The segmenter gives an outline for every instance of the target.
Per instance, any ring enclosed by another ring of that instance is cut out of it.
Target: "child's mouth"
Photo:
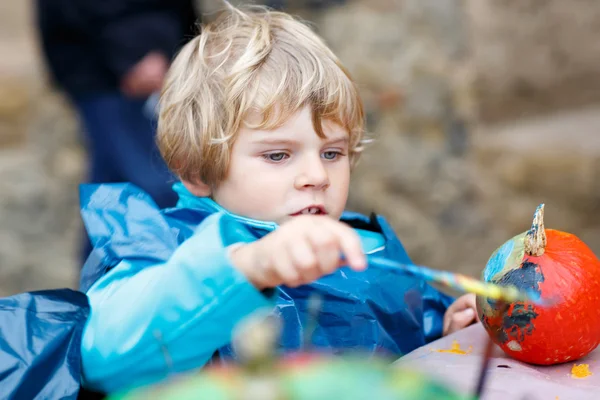
[[[324,208],[325,207],[319,206],[311,206],[303,209],[296,213],[292,214],[292,216],[305,215],[326,215],[327,213]]]

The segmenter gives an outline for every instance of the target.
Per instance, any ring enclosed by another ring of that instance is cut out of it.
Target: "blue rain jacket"
[[[0,300],[0,355],[0,392],[20,394],[19,390],[64,391],[62,396],[40,396],[44,398],[75,398],[80,380],[88,388],[107,393],[158,382],[174,374],[199,368],[213,362],[236,357],[229,344],[235,325],[253,312],[266,307],[282,317],[284,327],[279,350],[286,352],[303,348],[308,320],[308,300],[314,293],[320,296],[322,305],[310,343],[314,348],[339,354],[345,351],[383,352],[401,356],[441,336],[443,315],[453,298],[438,291],[421,280],[390,271],[371,268],[359,273],[345,267],[311,284],[296,288],[280,287],[270,292],[259,292],[229,263],[228,248],[233,244],[254,241],[277,228],[275,224],[247,219],[231,214],[209,199],[195,197],[180,184],[173,186],[181,198],[175,208],[160,210],[146,193],[131,184],[107,184],[103,185],[83,185],[81,189],[81,214],[95,249],[82,270],[81,293],[69,291],[50,291],[45,294],[26,294]],[[345,213],[342,220],[357,229],[367,254],[409,263],[409,258],[391,228],[382,217]],[[5,311],[3,305],[21,304],[21,312]]]
[[[0,399],[53,399],[76,400],[80,389],[81,368],[80,345],[81,333],[89,312],[87,297],[83,293],[66,289],[24,293],[0,299]]]
[[[283,332],[280,344],[281,351],[292,351],[302,348],[308,316],[308,300],[313,293],[321,296],[322,307],[311,342],[313,348],[338,353],[348,350],[405,354],[441,336],[443,315],[452,298],[441,293],[421,280],[374,268],[360,273],[344,268],[311,284],[296,288],[280,287],[272,294],[259,292],[232,266],[228,256],[228,247],[237,243],[254,241],[275,229],[276,224],[252,220],[231,214],[209,199],[195,197],[180,183],[173,186],[180,199],[175,209],[159,210],[148,195],[131,184],[84,186],[81,191],[82,215],[95,250],[83,269],[82,290],[87,292],[91,306],[90,317],[83,333],[82,356],[85,383],[90,388],[106,392],[157,382],[173,374],[201,367],[215,358],[236,357],[229,345],[234,326],[253,312],[269,306],[283,319]],[[366,252],[410,263],[404,248],[383,218],[347,213],[341,219],[358,229]]]

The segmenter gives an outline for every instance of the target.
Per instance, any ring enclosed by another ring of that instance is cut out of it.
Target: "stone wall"
[[[473,61],[477,70],[478,80],[479,105],[482,120],[488,122],[518,118],[576,108],[600,101],[600,26],[600,3],[594,0],[469,0],[464,3],[469,16],[472,46]]]
[[[83,174],[84,153],[78,140],[76,121],[60,95],[51,91],[45,86],[44,71],[38,56],[35,33],[31,30],[29,2],[7,2],[0,14],[0,296],[21,291],[77,285],[76,248],[80,226],[76,207],[77,199],[77,183]]]
[[[528,228],[536,204],[546,202],[547,226],[578,233],[595,250],[600,252],[600,231],[596,212],[600,190],[598,183],[600,111],[597,85],[599,41],[594,40],[600,28],[600,3],[593,0],[509,0],[357,0],[321,11],[300,10],[332,46],[360,84],[368,112],[370,132],[375,139],[355,172],[349,206],[357,211],[382,213],[391,221],[415,262],[477,275],[492,251],[508,238]],[[45,85],[43,65],[39,61],[28,2],[12,1],[0,16],[0,295],[36,289],[76,285],[80,228],[77,206],[77,184],[85,174],[85,153],[79,141],[78,125],[63,98]]]
[[[355,176],[350,205],[361,211],[376,210],[390,219],[415,261],[429,265],[474,274],[479,273],[493,250],[510,237],[529,228],[533,211],[539,202],[547,203],[547,226],[577,233],[596,251],[600,251],[599,220],[594,217],[598,202],[597,183],[599,112],[600,91],[594,90],[598,75],[598,42],[589,40],[597,35],[600,17],[600,3],[589,1],[562,2],[558,1],[430,0],[379,0],[375,1],[355,1],[316,17],[319,30],[347,64],[361,86],[370,115],[370,128],[377,140],[367,154]]]

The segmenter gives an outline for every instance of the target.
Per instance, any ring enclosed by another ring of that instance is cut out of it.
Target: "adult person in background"
[[[71,101],[81,121],[90,159],[89,182],[132,182],[148,192],[160,207],[174,206],[177,198],[171,187],[173,179],[155,147],[155,121],[153,106],[171,60],[180,47],[195,35],[198,14],[192,0],[37,0],[37,22],[42,48],[52,81],[63,90]],[[85,258],[89,250],[87,243],[83,253]]]

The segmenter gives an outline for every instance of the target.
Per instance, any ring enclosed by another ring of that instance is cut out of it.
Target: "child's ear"
[[[211,190],[210,186],[206,184],[199,180],[192,182],[193,181],[182,180],[183,185],[193,194],[198,197],[209,197],[211,194]]]

